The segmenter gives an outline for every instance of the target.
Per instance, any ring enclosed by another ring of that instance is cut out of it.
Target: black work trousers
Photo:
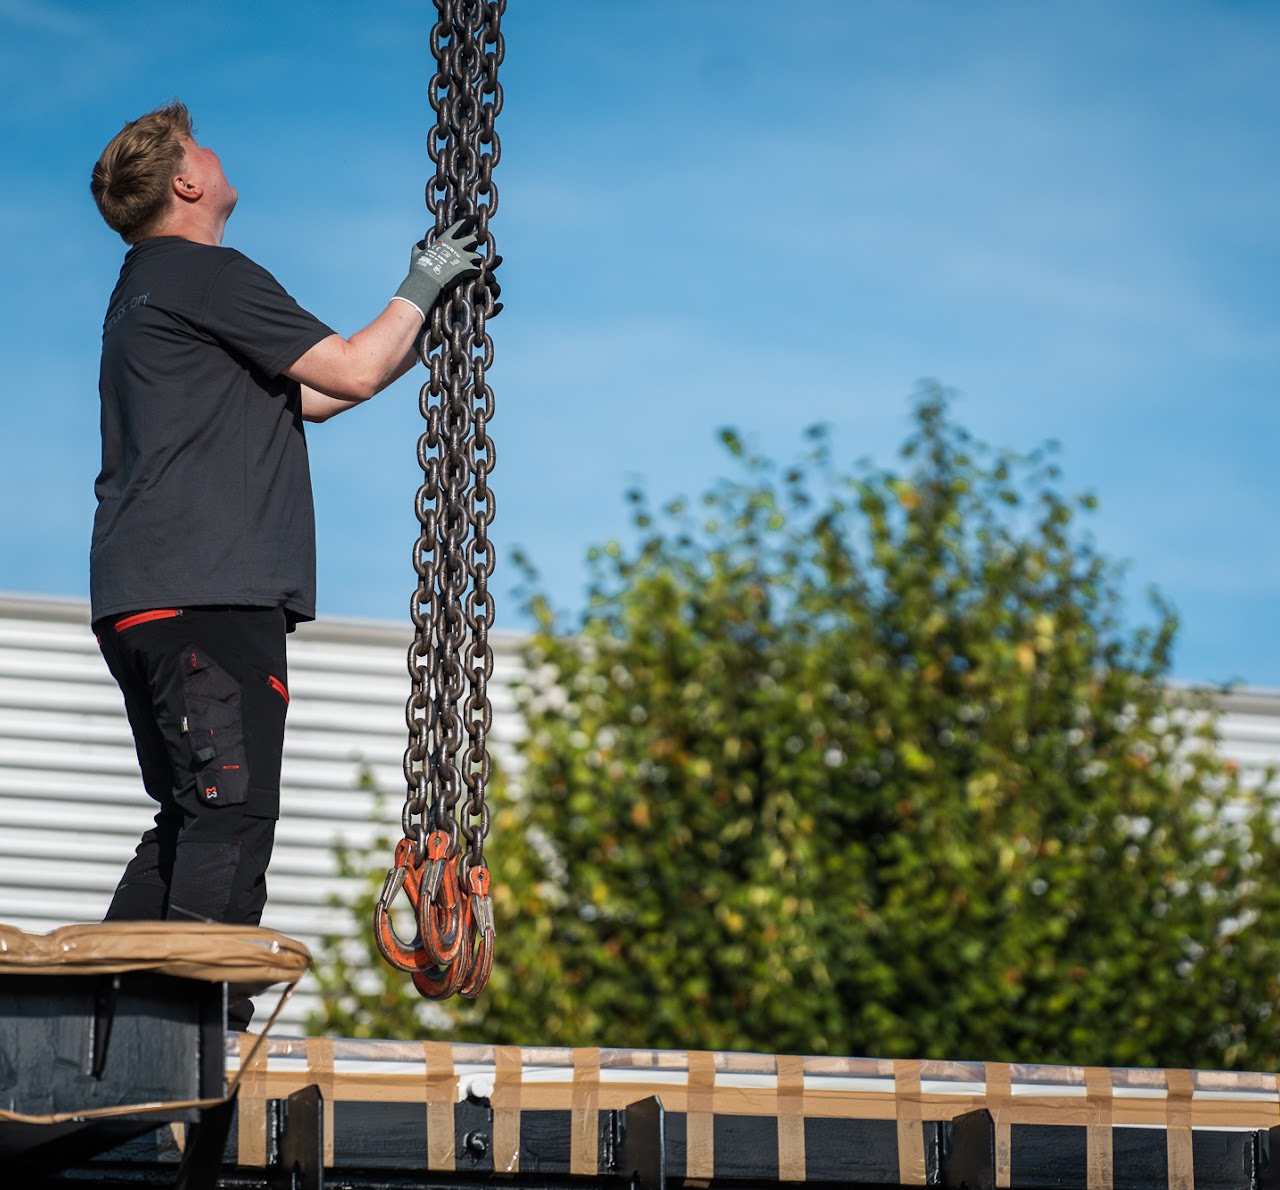
[[[122,690],[147,794],[159,804],[153,827],[145,832],[114,894],[106,920],[189,920],[257,925],[266,901],[266,878],[278,815],[281,755],[288,698],[285,650],[286,618],[281,608],[154,608],[106,619],[94,624],[107,665]]]

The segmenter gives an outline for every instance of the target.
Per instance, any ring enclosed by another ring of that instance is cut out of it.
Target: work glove
[[[394,296],[414,306],[425,320],[441,293],[454,285],[480,275],[482,259],[475,251],[479,243],[474,234],[477,222],[473,215],[457,221],[438,236],[431,235],[413,246],[408,274]]]

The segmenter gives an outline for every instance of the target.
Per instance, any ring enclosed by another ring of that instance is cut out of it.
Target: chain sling
[[[412,551],[417,582],[409,609],[416,634],[406,657],[412,686],[406,705],[408,740],[403,762],[407,791],[402,813],[403,835],[375,911],[375,939],[387,962],[409,973],[417,990],[429,998],[474,997],[484,988],[493,964],[495,925],[483,847],[490,825],[485,796],[491,770],[487,738],[493,720],[487,685],[493,674],[493,651],[488,639],[495,612],[489,585],[496,561],[487,533],[496,509],[488,478],[497,460],[488,427],[494,413],[494,395],[485,377],[494,355],[485,320],[496,311],[485,273],[455,288],[433,309],[418,350],[430,374],[418,397],[425,426],[416,449],[423,480],[414,500],[419,533]],[[496,75],[505,51],[499,23],[507,0],[434,0],[438,15],[430,40],[436,65],[428,98],[437,118],[426,143],[435,171],[425,190],[436,233],[463,216],[473,216],[486,270],[496,256],[489,222],[499,202],[492,174],[501,154],[495,123],[504,96]],[[391,924],[390,905],[402,891],[414,911],[418,932],[411,943],[402,942]]]

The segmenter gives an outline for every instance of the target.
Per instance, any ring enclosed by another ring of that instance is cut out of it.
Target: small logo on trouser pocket
[[[205,785],[203,791],[203,797],[206,802],[212,802],[217,800],[219,795],[217,784]]]

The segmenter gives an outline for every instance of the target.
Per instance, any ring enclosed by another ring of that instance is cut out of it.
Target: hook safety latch
[[[491,878],[488,867],[472,869],[468,876],[470,909],[475,923],[475,930],[478,935],[497,934],[492,899],[489,892]]]
[[[389,910],[395,898],[403,887],[406,881],[406,868],[399,866],[389,869],[379,900],[380,904],[384,909]]]

